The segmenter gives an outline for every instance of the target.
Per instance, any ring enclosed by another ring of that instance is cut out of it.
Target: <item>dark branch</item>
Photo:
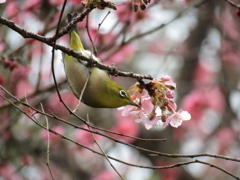
[[[125,72],[117,70],[116,67],[110,66],[105,65],[90,58],[88,58],[77,52],[73,50],[57,44],[55,44],[55,49],[61,50],[61,51],[78,59],[80,59],[84,61],[90,62],[92,66],[94,66],[104,70],[108,71],[110,75],[117,76],[128,77],[140,79],[147,79],[152,80],[153,78],[149,75],[145,75],[135,74],[131,72]],[[14,22],[4,18],[1,15],[0,17],[0,23],[7,26],[13,30],[17,32],[25,38],[29,38],[37,40],[46,44],[52,47],[54,46],[54,42],[52,38],[48,38],[31,32],[29,32],[15,24]]]

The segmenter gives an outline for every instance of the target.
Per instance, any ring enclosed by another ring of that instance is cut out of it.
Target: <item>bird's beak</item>
[[[140,106],[136,103],[131,100],[131,105],[135,106],[140,108]]]

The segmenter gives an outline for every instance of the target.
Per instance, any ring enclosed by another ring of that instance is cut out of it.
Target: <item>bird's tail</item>
[[[77,32],[77,27],[76,25],[71,28],[69,34],[70,32],[70,43],[69,47],[78,52],[82,50],[84,50],[84,48],[81,41],[80,37]],[[68,23],[70,23],[71,22],[73,18],[77,17],[77,13],[72,14],[74,15],[70,14],[68,14]]]

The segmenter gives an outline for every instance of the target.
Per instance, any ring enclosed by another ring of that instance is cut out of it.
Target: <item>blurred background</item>
[[[142,124],[135,123],[133,119],[121,116],[121,112],[116,109],[96,109],[81,104],[76,114],[85,119],[89,116],[90,122],[99,127],[127,135],[152,139],[166,138],[167,142],[153,141],[143,141],[114,135],[113,137],[140,147],[169,154],[188,154],[208,153],[240,158],[240,145],[239,141],[240,123],[240,55],[239,47],[240,35],[240,10],[233,6],[226,0],[161,0],[152,0],[143,12],[139,7],[137,13],[132,10],[132,3],[140,4],[139,0],[111,0],[117,7],[116,11],[107,9],[101,10],[95,9],[89,14],[88,23],[89,31],[92,38],[97,35],[95,44],[98,56],[104,64],[110,65],[115,62],[117,68],[123,71],[149,75],[157,79],[167,74],[178,84],[175,92],[178,108],[188,111],[192,117],[190,121],[185,122],[178,128],[168,127],[164,129],[160,126],[147,131]],[[52,77],[51,66],[52,47],[33,39],[25,39],[10,28],[0,24],[0,84],[12,94],[23,101],[27,100],[30,105],[40,110],[42,104],[45,112],[55,115],[67,121],[86,128],[82,123],[68,112],[59,100]],[[4,99],[0,97],[0,180],[47,180],[51,178],[47,165],[47,131],[36,124]],[[75,144],[50,133],[50,168],[55,180],[118,180],[119,177],[109,164],[105,158]],[[0,15],[28,31],[48,37],[54,36],[64,0],[8,0],[0,5]],[[156,170],[129,166],[110,160],[116,168],[126,180],[229,180],[234,178],[210,166],[199,164],[192,164],[175,168]],[[141,166],[164,166],[192,160],[189,158],[175,158],[151,156],[147,153],[116,142],[101,136],[96,136],[96,140],[107,154],[121,160]],[[90,133],[73,127],[49,117],[49,125],[52,130],[97,151],[101,151],[94,142]],[[61,95],[65,103],[73,110],[76,106],[78,101],[72,93],[66,81],[62,60],[61,51],[57,50],[55,54],[55,69]],[[195,158],[219,166],[236,175],[240,174],[240,163],[221,159],[206,157],[197,157]],[[66,6],[61,24],[61,28],[66,25],[66,15],[73,12],[82,13],[84,9],[81,0],[68,0]],[[78,29],[85,48],[91,50],[92,46],[87,33],[86,18],[78,24]],[[127,89],[135,83],[137,79],[120,77],[113,77],[116,81]],[[56,42],[67,47],[70,41],[67,33]],[[46,127],[45,117],[39,114],[34,114],[35,118]],[[32,116],[32,111],[20,104],[16,105],[26,113]],[[1,95],[14,101],[6,92],[0,90]],[[98,24],[107,16],[98,32]],[[240,5],[240,1],[234,0],[233,4]]]

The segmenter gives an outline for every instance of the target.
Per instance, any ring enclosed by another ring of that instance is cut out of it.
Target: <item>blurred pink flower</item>
[[[77,5],[82,3],[84,1],[82,0],[71,0],[70,3],[71,1],[72,5]]]
[[[132,121],[131,117],[125,117],[121,116],[121,115],[118,110],[115,114],[117,121],[115,125],[111,128],[111,131],[118,133],[127,135],[132,136],[138,136],[139,132],[139,128],[135,122],[133,121]],[[124,136],[120,136],[112,134],[113,137],[118,139],[122,139],[126,142],[131,143],[136,140],[135,139],[126,137]]]
[[[164,123],[162,127],[164,128],[170,123],[171,126],[176,128],[180,126],[182,123],[182,121],[187,121],[191,119],[191,115],[186,111],[181,111],[181,110],[177,112],[168,117],[166,121]]]
[[[24,8],[29,9],[30,8],[32,10],[40,7],[40,6],[42,2],[41,0],[27,0],[24,5]]]
[[[22,180],[22,179],[19,175],[19,173],[17,173],[17,169],[13,166],[9,165],[3,165],[1,166],[0,167],[0,174],[3,179],[10,180]]]
[[[23,155],[21,158],[22,163],[26,166],[27,166],[31,165],[33,161],[33,157],[29,155]]]
[[[179,177],[181,174],[181,173],[180,169],[176,168],[169,168],[167,169],[160,169],[158,170],[161,176],[161,179],[166,180],[173,180],[182,179]],[[175,162],[166,161],[162,160],[158,160],[160,161],[157,161],[156,165],[159,166],[169,166],[173,164]]]
[[[229,65],[235,66],[239,66],[240,62],[240,58],[239,60],[240,54],[238,50],[235,46],[233,42],[229,41],[226,40],[222,42],[221,49],[220,48],[219,53],[223,62]]]
[[[13,69],[10,79],[10,80],[12,83],[17,81],[21,79],[27,79],[29,75],[31,68],[26,66],[21,65],[16,63],[16,65],[17,67]],[[14,60],[13,63],[15,63]]]
[[[215,82],[216,78],[216,74],[212,68],[211,68],[212,66],[210,65],[206,66],[208,65],[203,66],[203,65],[199,63],[197,66],[196,70],[194,74],[194,84],[198,87],[203,87],[211,85]]]
[[[112,171],[104,170],[106,171],[102,171],[100,172],[93,178],[90,180],[118,180],[119,178],[119,177],[116,172]]]
[[[113,64],[114,63],[118,65],[121,64],[126,63],[126,61],[131,60],[132,56],[133,57],[136,50],[136,47],[133,45],[125,45],[112,55],[109,57],[107,58],[109,59],[104,60],[104,64],[109,65]],[[105,53],[101,53],[99,57],[104,59],[105,58],[107,54]]]
[[[205,101],[204,94],[202,91],[198,90],[193,90],[192,92],[183,98],[182,104],[182,108],[189,112],[192,116],[193,119],[198,120],[202,117],[203,113],[203,112],[206,107]]]
[[[64,1],[65,0],[49,0],[49,3],[54,6],[58,6],[63,5]]]
[[[164,54],[164,53],[166,46],[165,42],[161,40],[162,41],[156,40],[158,41],[150,41],[152,42],[148,44],[148,51],[155,54],[159,55],[160,54]]]
[[[210,108],[214,110],[219,113],[223,113],[223,112],[225,108],[225,100],[223,96],[223,95],[218,87],[212,87],[214,88],[202,89],[196,89],[186,96],[184,98],[182,102],[182,108],[186,110],[191,114],[193,119],[198,120],[202,117],[203,111],[208,108]]]
[[[61,139],[60,137],[50,132],[49,133],[50,143],[58,143]],[[40,132],[40,136],[43,140],[47,141],[48,139],[48,131],[44,129],[43,128]],[[64,134],[64,130],[63,127],[58,125],[59,126],[56,126],[52,128],[51,127],[49,128],[56,132],[60,134]]]
[[[239,41],[240,39],[240,37],[237,25],[232,15],[231,11],[224,11],[219,15],[221,15],[218,19],[220,24],[221,24],[222,27],[223,25],[223,29],[226,34],[230,39],[235,39],[233,40]]]
[[[1,54],[4,50],[6,46],[5,43],[1,42],[0,43],[0,52]],[[2,34],[3,33],[0,33],[0,37]]]
[[[219,150],[218,154],[225,154],[225,152],[229,150],[230,146],[231,147],[233,146],[237,139],[235,138],[237,138],[236,133],[233,131],[234,130],[228,127],[225,127],[220,129],[216,132],[215,136],[216,136],[219,148]]]
[[[16,85],[15,89],[15,93],[16,97],[23,98],[21,97],[25,97],[25,94],[27,97],[27,95],[32,93],[34,92],[34,88],[32,84],[29,81],[25,80],[19,80]]]
[[[91,132],[85,131],[86,130],[76,129],[75,131],[75,135],[76,141],[86,146],[89,146],[93,144],[94,142],[94,140],[92,136]],[[97,140],[99,137],[99,136],[95,134],[94,133],[94,136]],[[88,129],[87,125],[83,125],[82,127],[86,129]]]
[[[16,22],[18,22],[18,17],[17,16],[13,18],[15,19],[12,18],[11,17],[16,14],[17,14],[18,10],[19,12],[18,4],[17,6],[15,1],[14,3],[13,1],[9,3],[8,3],[7,7],[6,7],[4,12],[6,13],[6,17],[9,18],[11,18],[11,19],[12,20]]]
[[[50,109],[52,113],[60,117],[66,118],[69,117],[70,114],[69,113],[65,107],[60,101],[57,93],[54,93],[50,95],[48,99],[47,106],[48,108],[46,109]],[[73,110],[74,109],[75,109],[78,103],[78,99],[72,94],[73,93],[69,91],[67,92],[61,93],[61,96],[66,105]]]
[[[4,83],[5,83],[7,78],[3,75],[1,73],[0,75],[0,85],[4,85]]]

